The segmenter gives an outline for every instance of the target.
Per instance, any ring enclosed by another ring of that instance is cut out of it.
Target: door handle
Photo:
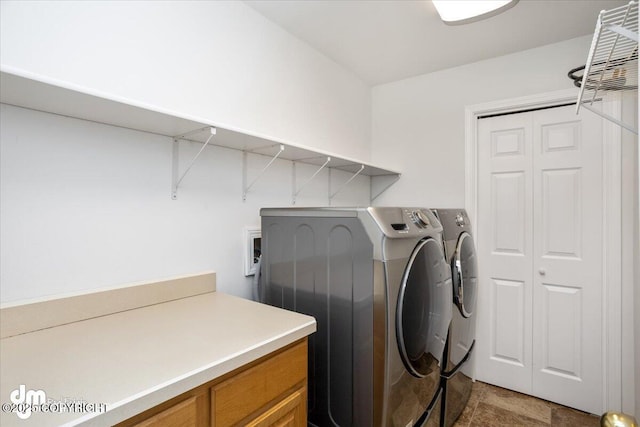
[[[546,269],[542,267],[540,269],[539,267],[538,273],[542,276],[546,275]]]

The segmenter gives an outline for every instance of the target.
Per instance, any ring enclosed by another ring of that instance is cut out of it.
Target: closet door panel
[[[533,254],[533,395],[596,414],[603,412],[602,393],[602,349],[605,344],[602,337],[603,208],[602,171],[602,119],[587,110],[576,116],[574,107],[568,106],[533,112],[533,227],[535,231]]]
[[[532,300],[531,277],[532,262],[531,173],[530,157],[532,145],[531,118],[525,113],[479,120],[479,217],[483,221],[477,229],[479,282],[476,369],[477,379],[525,393],[531,390]]]

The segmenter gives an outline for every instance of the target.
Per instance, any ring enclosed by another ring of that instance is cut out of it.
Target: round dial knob
[[[428,226],[429,226],[429,220],[427,216],[421,211],[415,211],[412,213],[414,221],[419,227],[424,228]]]

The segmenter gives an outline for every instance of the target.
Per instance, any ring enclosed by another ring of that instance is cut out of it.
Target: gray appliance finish
[[[440,365],[444,363],[444,348],[451,315],[451,276],[442,251],[441,224],[429,210],[416,208],[262,208],[262,280],[265,303],[315,316],[318,331],[309,338],[308,424],[318,426],[389,426],[440,425]]]
[[[473,365],[472,361],[475,338],[476,319],[475,314],[477,294],[477,259],[468,216],[464,209],[433,209],[433,213],[438,217],[443,227],[443,235],[446,259],[451,268],[453,287],[453,308],[452,319],[446,345],[446,356],[447,364],[443,374],[443,385],[442,426],[449,427],[453,425],[464,409],[471,393]]]

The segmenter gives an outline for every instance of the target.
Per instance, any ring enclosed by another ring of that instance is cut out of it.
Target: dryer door
[[[437,370],[442,360],[448,327],[451,320],[452,294],[449,268],[446,263],[440,244],[431,237],[419,242],[413,252],[405,269],[398,299],[396,315],[396,334],[400,353],[405,366],[410,373],[417,377],[424,377]]]
[[[451,271],[452,269],[453,288],[454,302],[462,315],[466,318],[470,318],[475,309],[477,294],[477,258],[472,236],[468,232],[463,232],[459,236],[452,262]]]

